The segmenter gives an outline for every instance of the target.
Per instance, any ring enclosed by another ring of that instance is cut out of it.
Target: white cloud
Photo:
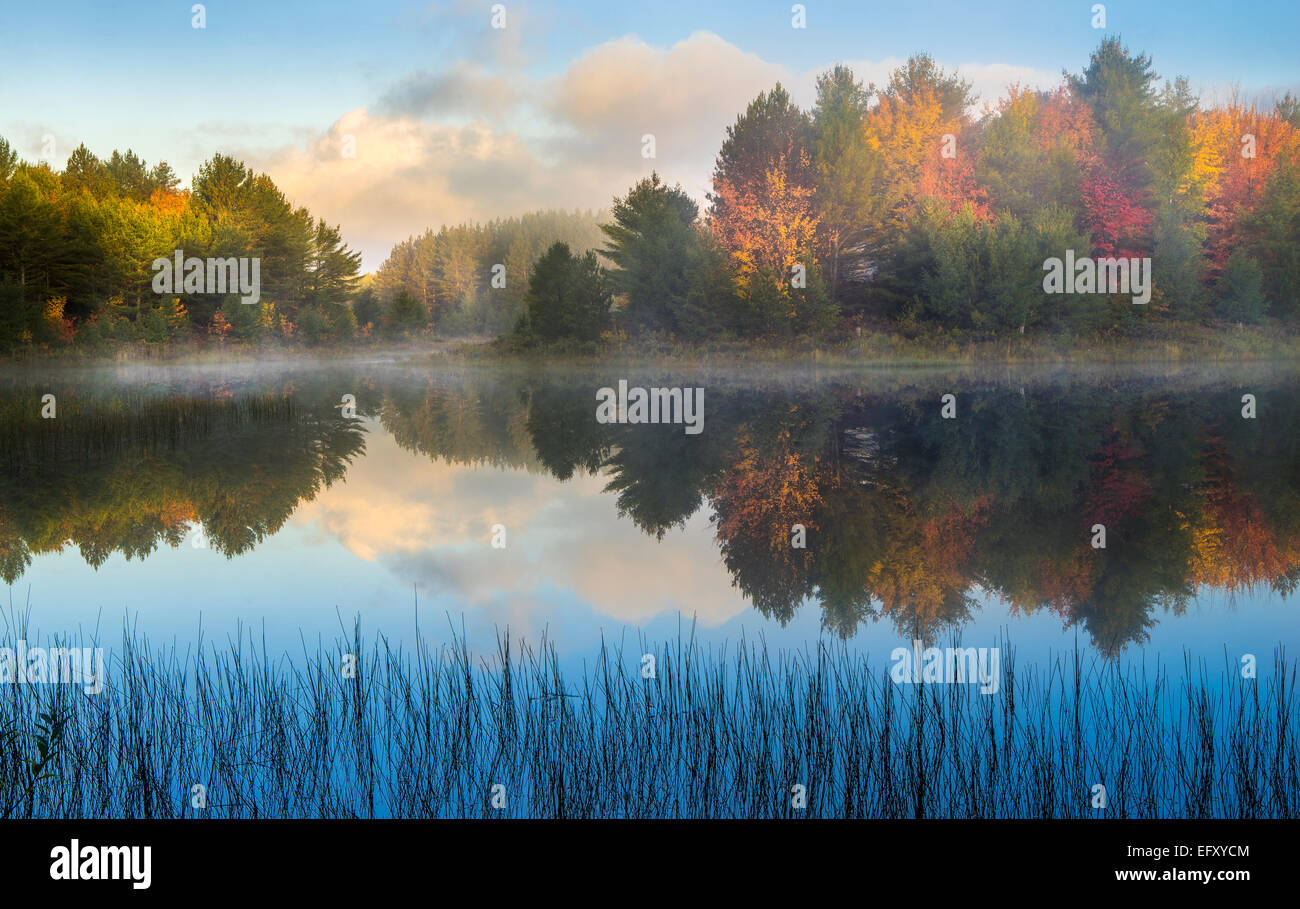
[[[1002,63],[986,64],[968,63],[957,66],[958,73],[972,84],[982,103],[996,104],[997,100],[1004,96],[1008,87],[1018,83],[1022,88],[1038,90],[1050,90],[1061,84],[1062,76],[1059,71],[1050,71]]]
[[[342,224],[346,241],[365,254],[365,268],[377,267],[395,242],[441,224],[493,218],[537,208],[580,204],[555,167],[543,164],[518,134],[477,121],[464,125],[427,122],[411,116],[382,116],[360,109],[346,113],[323,135],[304,147],[286,148],[254,162],[257,168],[269,172],[293,203],[302,204],[329,221]],[[349,135],[355,144],[356,157],[344,157],[343,151]]]
[[[610,190],[618,192],[653,168],[670,182],[679,182],[698,199],[706,193],[714,157],[728,127],[758,93],[789,77],[787,69],[743,51],[713,33],[698,32],[669,48],[654,47],[635,37],[624,37],[592,48],[572,63],[558,80],[545,88],[550,113],[567,132],[555,145],[567,156],[616,180]],[[642,136],[655,136],[656,159],[642,159]]]

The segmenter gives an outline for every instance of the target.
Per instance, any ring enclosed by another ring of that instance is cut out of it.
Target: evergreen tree
[[[600,252],[615,265],[609,274],[613,286],[625,299],[624,319],[632,329],[680,332],[684,327],[679,317],[683,312],[689,290],[687,272],[699,242],[699,235],[695,228],[699,208],[679,186],[671,188],[662,183],[656,172],[639,182],[623,198],[615,200],[612,211],[613,222],[600,226],[610,243]]]
[[[1258,262],[1240,251],[1234,251],[1229,257],[1227,265],[1218,282],[1216,308],[1221,317],[1233,322],[1254,323],[1262,320],[1266,307],[1263,289],[1263,272]]]
[[[524,332],[540,340],[571,338],[581,340],[596,340],[608,325],[612,294],[607,277],[591,251],[580,257],[573,256],[567,244],[556,242],[534,265],[525,299],[527,306]]]
[[[862,86],[847,67],[837,66],[817,78],[817,99],[812,116],[813,149],[815,165],[816,201],[819,211],[819,240],[826,267],[830,296],[838,299],[841,257],[845,249],[862,243],[867,227],[877,220],[877,196],[874,189],[881,161],[868,142],[863,127],[873,86]]]

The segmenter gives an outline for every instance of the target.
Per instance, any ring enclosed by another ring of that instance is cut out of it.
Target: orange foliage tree
[[[1203,180],[1208,227],[1207,252],[1212,273],[1218,273],[1225,264],[1229,253],[1243,244],[1242,221],[1262,200],[1269,177],[1284,159],[1294,164],[1300,156],[1300,135],[1294,126],[1273,113],[1268,113],[1234,102],[1226,107],[1197,111],[1192,116],[1190,126],[1196,151],[1196,170]]]

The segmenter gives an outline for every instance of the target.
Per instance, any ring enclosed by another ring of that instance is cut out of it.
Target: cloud
[[[376,268],[396,242],[433,226],[514,214],[540,207],[573,207],[581,197],[556,169],[543,163],[518,134],[476,121],[466,124],[430,123],[415,117],[377,115],[362,108],[346,113],[323,135],[303,147],[286,148],[255,161],[257,168],[269,172],[290,199],[332,222],[341,223],[349,244],[365,253],[365,268]],[[344,157],[348,147],[355,148],[355,157]]]
[[[442,117],[468,115],[476,119],[496,119],[520,100],[513,81],[501,75],[490,73],[479,63],[465,63],[445,73],[415,73],[404,78],[385,92],[376,108],[380,113],[390,116]]]
[[[313,139],[254,156],[249,162],[270,173],[291,199],[343,228],[348,243],[363,252],[363,268],[376,269],[396,242],[445,224],[512,216],[541,208],[603,208],[653,169],[704,203],[715,156],[729,126],[755,96],[781,80],[799,104],[810,107],[815,97],[815,77],[833,64],[798,72],[745,51],[711,32],[697,32],[671,46],[656,46],[629,34],[586,49],[560,71],[544,78],[529,78],[506,50],[454,65],[441,72],[415,72],[395,82],[371,106],[350,111]],[[1006,63],[967,63],[956,66],[987,102],[995,101],[1012,82],[1045,89],[1057,83],[1059,74]],[[489,43],[522,26],[519,11],[511,4],[507,30],[490,29],[482,8],[464,9],[456,34]],[[848,63],[861,80],[883,86],[902,58]],[[654,136],[655,158],[643,157],[643,136]],[[346,140],[355,144],[356,158],[342,157]]]
[[[655,168],[670,182],[678,182],[699,199],[707,190],[713,159],[728,127],[756,94],[789,77],[786,67],[766,62],[709,32],[697,32],[669,48],[654,47],[633,36],[623,37],[594,47],[572,62],[558,79],[546,87],[548,111],[564,132],[549,145],[558,155],[580,164],[586,180],[601,172],[613,183],[609,191],[622,191],[631,182]],[[642,158],[642,139],[647,134],[655,136],[655,159]]]
[[[1058,71],[1051,71],[1003,63],[984,64],[967,62],[956,67],[960,76],[971,82],[975,91],[979,96],[981,103],[996,104],[997,100],[1004,96],[1008,87],[1017,83],[1023,88],[1037,90],[1050,90],[1062,83],[1062,74]]]
[[[421,11],[413,11],[404,17],[403,27],[418,30],[435,57],[449,58],[454,57],[466,60],[490,60],[500,68],[517,69],[533,61],[525,47],[546,47],[549,28],[545,17],[534,16],[528,4],[514,0],[502,4],[504,10],[493,9],[497,4],[472,0],[457,0],[457,2],[432,2]]]
[[[702,200],[716,150],[727,126],[754,95],[782,77],[786,71],[707,33],[698,33],[669,48],[656,48],[636,38],[622,38],[595,47],[571,63],[563,72],[530,88],[523,77],[494,74],[476,65],[437,75],[415,73],[389,88],[374,108],[351,110],[313,140],[254,158],[256,168],[269,172],[290,198],[343,227],[349,244],[363,252],[367,269],[377,268],[395,242],[443,224],[515,215],[539,208],[601,208],[654,168]],[[532,133],[503,124],[506,111],[526,105],[531,111]],[[642,158],[642,137],[656,135],[656,159]],[[471,123],[447,122],[455,113],[475,116]],[[355,146],[356,158],[342,156],[347,141]]]

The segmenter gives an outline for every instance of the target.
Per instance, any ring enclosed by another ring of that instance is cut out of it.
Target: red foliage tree
[[[1106,175],[1095,170],[1084,181],[1081,192],[1084,204],[1083,221],[1085,227],[1091,234],[1095,254],[1106,257],[1115,256],[1127,257],[1144,255],[1149,246],[1153,216],[1134,194]]]

